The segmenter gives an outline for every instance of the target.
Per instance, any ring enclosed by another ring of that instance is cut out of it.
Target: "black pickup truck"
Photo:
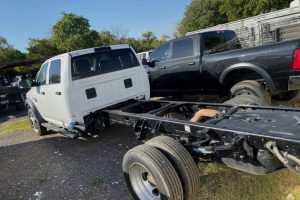
[[[147,65],[151,86],[151,96],[166,95],[195,94],[217,94],[221,96],[228,95],[232,97],[242,94],[253,94],[264,100],[267,104],[271,103],[271,97],[276,95],[286,99],[290,99],[296,96],[300,87],[300,40],[296,40],[249,48],[242,48],[239,40],[234,31],[225,30],[227,31],[214,31],[195,34],[172,40],[162,44],[153,51],[148,61],[143,60],[143,64]]]

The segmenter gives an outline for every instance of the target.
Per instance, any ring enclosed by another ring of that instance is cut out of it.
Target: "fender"
[[[40,123],[42,123],[46,122],[41,115],[31,99],[27,98],[25,101],[25,106],[29,109],[31,109]]]
[[[272,94],[276,93],[276,88],[273,82],[273,81],[269,75],[265,70],[258,66],[251,63],[238,63],[233,65],[232,65],[225,69],[222,73],[219,79],[219,81],[222,85],[223,84],[227,75],[231,72],[235,70],[242,69],[249,69],[254,71],[260,75],[266,82]]]

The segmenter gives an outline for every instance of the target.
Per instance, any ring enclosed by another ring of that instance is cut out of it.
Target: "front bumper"
[[[289,79],[288,86],[288,90],[300,90],[300,76],[290,76]]]

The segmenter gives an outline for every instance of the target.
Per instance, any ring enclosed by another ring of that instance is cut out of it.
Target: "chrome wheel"
[[[139,198],[140,199],[147,200],[160,199],[160,193],[157,186],[156,182],[154,178],[148,170],[143,166],[135,163],[130,167],[129,172],[129,177],[132,184],[132,186],[136,194]]]

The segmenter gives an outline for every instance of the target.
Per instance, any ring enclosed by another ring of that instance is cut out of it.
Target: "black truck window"
[[[40,85],[44,85],[46,84],[46,80],[48,67],[48,63],[45,63],[41,68],[38,74],[37,79],[37,83]]]
[[[214,31],[212,32],[204,33],[204,45],[205,49],[204,51],[204,55],[227,51],[236,49],[240,49],[241,47],[239,40],[236,35],[235,32],[231,31]]]
[[[191,56],[193,55],[193,39],[191,38],[185,38],[187,39],[183,39],[176,41],[175,40],[173,44],[172,55],[172,59],[181,58]]]
[[[169,49],[170,44],[168,43],[166,44],[165,44],[159,47],[151,54],[150,58],[150,62],[157,62],[164,61],[168,59]]]
[[[49,76],[49,84],[55,84],[60,83],[61,73],[61,60],[59,59],[55,60],[53,60],[50,65]]]
[[[129,47],[125,49],[120,49],[94,53],[75,57],[72,58],[72,76],[73,80],[75,80],[107,73],[121,70],[133,67],[139,66],[139,63],[134,53]]]

